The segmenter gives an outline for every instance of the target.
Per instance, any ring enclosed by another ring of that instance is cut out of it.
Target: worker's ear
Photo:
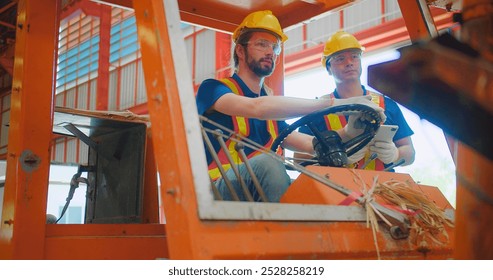
[[[243,59],[245,56],[245,50],[244,46],[240,44],[236,44],[235,49],[235,51],[239,59]]]

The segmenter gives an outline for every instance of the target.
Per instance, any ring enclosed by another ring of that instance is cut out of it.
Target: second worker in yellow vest
[[[343,99],[365,96],[371,96],[371,100],[381,108],[385,110],[386,119],[384,124],[395,125],[399,127],[395,136],[387,141],[372,141],[364,148],[360,150],[348,158],[352,168],[361,168],[373,170],[383,170],[392,165],[399,162],[403,165],[408,165],[414,162],[415,152],[411,138],[413,132],[407,123],[397,103],[388,97],[377,93],[368,91],[361,83],[360,78],[362,71],[361,58],[364,48],[353,35],[343,31],[338,31],[331,36],[326,42],[322,57],[322,65],[333,78],[337,88],[324,99],[345,100]],[[325,116],[318,121],[317,128],[321,131],[328,130],[341,130],[346,126],[348,119],[344,116],[331,114]],[[295,158],[301,159],[308,158],[307,154],[295,153]],[[307,134],[311,134],[311,130],[305,127],[301,127],[299,131]]]

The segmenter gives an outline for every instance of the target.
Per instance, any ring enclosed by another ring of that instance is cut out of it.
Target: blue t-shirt
[[[213,110],[209,110],[219,98],[226,94],[234,94],[230,88],[220,81],[215,79],[207,79],[202,82],[198,90],[196,97],[196,102],[199,114],[231,130],[234,130],[233,120],[234,116],[227,115]],[[248,118],[248,123],[250,131],[248,138],[262,146],[265,146],[271,139],[267,125],[267,121],[252,118]],[[257,98],[259,95],[251,91],[238,75],[234,74],[232,77],[237,83],[243,92],[244,96],[250,98]],[[214,136],[208,133],[209,138],[213,145],[216,152],[220,151],[220,146],[214,137]],[[219,128],[208,122],[204,121],[201,124],[206,128],[214,130]],[[284,121],[277,121],[278,129],[279,132],[288,126]],[[213,160],[206,146],[205,147],[208,165],[213,161]],[[245,146],[245,152],[247,156],[255,150]],[[267,95],[263,87],[259,96],[265,96]],[[223,133],[227,134],[229,133],[223,130]]]

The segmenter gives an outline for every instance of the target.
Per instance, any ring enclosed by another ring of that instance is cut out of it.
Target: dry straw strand
[[[410,187],[409,183],[395,180],[391,180],[384,182],[378,182],[378,176],[375,176],[370,190],[358,172],[350,169],[354,176],[353,180],[356,184],[360,185],[360,189],[363,194],[362,206],[367,210],[367,226],[371,226],[378,257],[380,260],[380,257],[376,234],[379,230],[377,216],[388,225],[393,226],[372,204],[376,196],[382,199],[388,205],[384,205],[407,215],[410,221],[410,237],[409,241],[413,244],[421,248],[428,248],[428,241],[440,245],[445,245],[449,239],[445,226],[454,227],[453,223],[438,206],[421,191]]]

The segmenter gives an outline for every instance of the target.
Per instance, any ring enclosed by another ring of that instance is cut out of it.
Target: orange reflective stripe
[[[249,135],[249,128],[247,119],[243,117],[239,116],[234,116],[233,121],[235,127],[235,131],[246,137],[247,136]],[[231,89],[233,93],[237,95],[244,96],[243,92],[242,92],[234,79],[230,78],[224,78],[220,80],[222,82]]]
[[[276,121],[268,120],[267,122],[269,134],[271,135],[271,139],[269,141],[265,146],[267,147],[271,147],[274,141],[278,136],[278,126]],[[283,155],[283,150],[281,146],[280,145],[277,151],[274,151],[279,155]]]

